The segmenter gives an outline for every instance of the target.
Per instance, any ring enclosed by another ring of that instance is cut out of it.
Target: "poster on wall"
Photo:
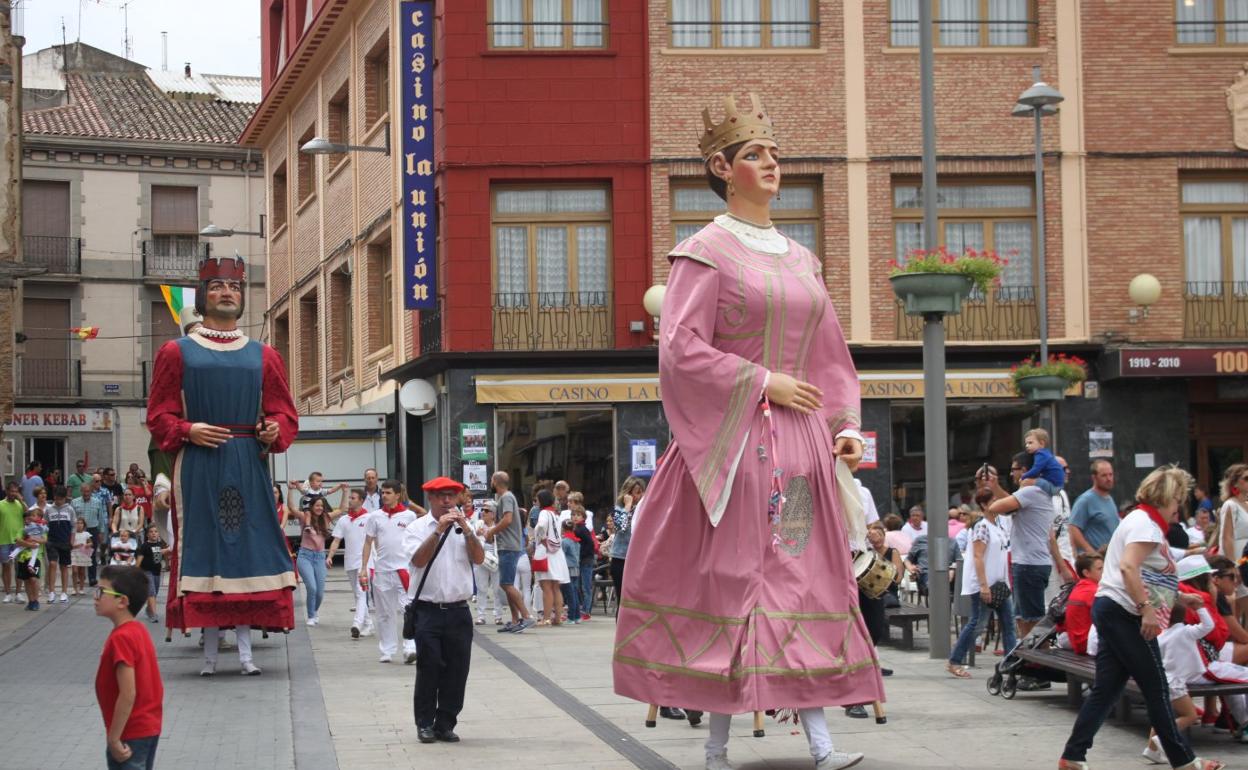
[[[632,475],[648,477],[654,474],[657,461],[657,441],[653,439],[635,439],[630,441],[631,451],[631,471]]]
[[[483,492],[488,490],[488,473],[486,464],[482,463],[465,463],[463,467],[463,484],[472,492]]]
[[[1114,455],[1113,450],[1113,435],[1112,431],[1101,429],[1093,429],[1088,432],[1089,440],[1089,458],[1094,459],[1101,458],[1108,459],[1112,459]]]
[[[467,460],[476,459],[487,459],[489,456],[487,423],[460,423],[461,441],[461,459]]]
[[[859,469],[874,469],[878,468],[877,448],[877,433],[873,431],[864,431],[862,434],[864,439],[863,454],[862,458],[859,464]]]

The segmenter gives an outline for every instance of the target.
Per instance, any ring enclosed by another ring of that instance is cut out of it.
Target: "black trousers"
[[[878,647],[882,641],[888,640],[888,626],[885,611],[883,595],[875,599],[868,597],[859,587],[859,606],[865,624],[874,646]]]
[[[414,716],[417,727],[432,727],[439,731],[451,730],[456,726],[458,715],[462,709],[469,668],[474,628],[470,611],[466,606],[448,609],[427,606],[422,602],[416,609],[415,641],[418,653],[414,698]]]
[[[618,600],[622,598],[622,588],[624,573],[625,559],[612,557],[610,561],[610,574],[616,591],[617,601],[618,608]]]
[[[93,548],[92,547],[91,563],[88,568],[88,582],[93,585],[97,583],[97,563],[101,563],[101,557],[100,553],[102,546],[101,536],[98,528],[86,528],[91,537]]]

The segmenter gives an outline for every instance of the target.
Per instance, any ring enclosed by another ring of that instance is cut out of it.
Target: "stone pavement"
[[[611,686],[612,620],[599,614],[581,626],[533,630],[521,635],[494,634],[494,625],[479,627],[465,707],[458,730],[462,743],[423,745],[416,740],[411,713],[414,667],[377,662],[376,638],[349,639],[350,591],[340,567],[332,570],[319,628],[300,626],[290,635],[255,641],[256,657],[266,673],[253,679],[235,675],[235,649],[223,650],[217,678],[199,680],[200,653],[193,637],[165,644],[160,627],[145,623],[154,633],[166,687],[165,727],[158,754],[160,767],[197,768],[472,768],[701,769],[706,728],[662,720],[654,730],[643,727],[645,707],[615,696]],[[828,711],[837,747],[868,754],[861,768],[1053,768],[1074,718],[1060,687],[1045,693],[1021,693],[1011,702],[987,695],[983,684],[991,656],[981,656],[974,680],[953,680],[923,651],[903,653],[885,647],[882,658],[897,674],[887,681],[889,724],[847,719],[837,708]],[[89,599],[32,613],[0,604],[0,713],[30,739],[6,741],[0,767],[79,768],[100,766],[104,734],[93,691],[93,675],[109,624],[93,616]],[[748,715],[734,719],[730,755],[740,768],[810,768],[804,736],[790,726],[767,721],[767,737],[753,739]],[[1145,767],[1139,755],[1146,729],[1139,714],[1130,725],[1108,721],[1090,757],[1098,770]],[[1197,751],[1239,767],[1248,764],[1248,746],[1231,745],[1224,736],[1196,731]],[[39,727],[46,718],[54,731]]]

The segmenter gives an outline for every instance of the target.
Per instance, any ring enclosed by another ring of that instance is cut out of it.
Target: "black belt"
[[[468,604],[467,600],[462,600],[454,602],[445,603],[437,602],[433,602],[422,600],[416,601],[417,606],[432,609],[446,610],[462,608],[466,608]]]

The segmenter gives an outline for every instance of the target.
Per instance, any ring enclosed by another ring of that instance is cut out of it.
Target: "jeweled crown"
[[[198,268],[199,281],[204,282],[215,279],[222,280],[246,281],[245,263],[240,254],[236,253],[228,257],[215,256],[207,257],[200,261]]]
[[[773,123],[765,111],[758,96],[751,92],[749,96],[751,107],[749,111],[743,113],[738,110],[734,97],[730,95],[723,98],[724,118],[722,123],[715,124],[712,120],[709,108],[703,110],[702,115],[704,127],[699,144],[704,162],[709,160],[715,153],[734,144],[752,139],[766,138],[775,141],[775,132]]]

